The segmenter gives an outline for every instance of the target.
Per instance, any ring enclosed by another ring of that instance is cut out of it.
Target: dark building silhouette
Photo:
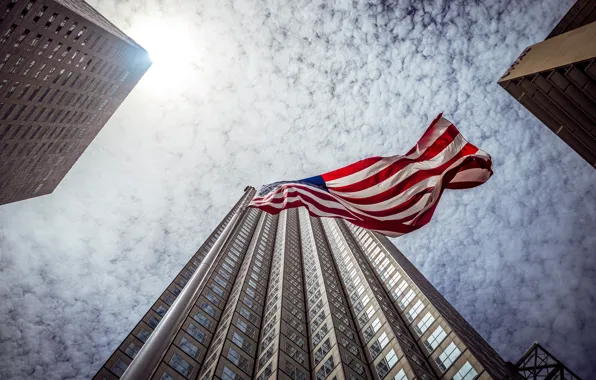
[[[427,379],[471,380],[476,379],[521,379],[514,365],[504,361],[387,238],[337,219],[311,218],[304,208],[284,211],[276,216],[246,206],[256,191],[249,187],[243,196],[101,368],[94,379],[260,379]],[[555,372],[553,367],[532,369],[528,353],[521,362],[527,373]]]
[[[596,2],[589,0],[579,0],[563,18],[545,41],[533,45],[524,50],[499,81],[501,86],[581,156],[592,166],[596,168],[596,22]]]
[[[0,0],[0,204],[12,202],[51,193],[136,84],[150,65],[147,52],[85,2],[74,0]]]
[[[578,0],[564,16],[547,37],[547,39],[551,38],[583,26],[596,21],[596,3],[592,0]]]

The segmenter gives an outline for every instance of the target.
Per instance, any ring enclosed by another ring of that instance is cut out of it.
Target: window
[[[370,327],[372,327],[372,329],[374,332],[373,334],[377,332],[381,326],[381,324],[379,318],[377,317],[372,323]]]
[[[315,353],[314,357],[315,361],[315,365],[317,365],[329,351],[331,348],[330,340],[328,338],[322,345]]]
[[[169,362],[170,366],[182,374],[182,375],[187,376],[192,372],[193,368],[190,364],[183,359],[179,354],[174,352]]]
[[[446,336],[446,334],[442,326],[438,326],[435,330],[428,338],[424,343],[429,353],[433,351],[443,340]]]
[[[477,372],[467,360],[466,362],[455,375],[454,374],[453,380],[472,380],[476,377],[478,373]]]
[[[230,361],[241,369],[246,372],[248,372],[248,363],[246,358],[245,358],[233,348],[231,346],[228,351],[227,357]]]
[[[189,323],[187,331],[190,335],[198,341],[203,344],[205,342],[206,334],[195,325],[193,323]]]
[[[407,321],[412,322],[424,308],[424,303],[420,300],[418,300],[416,304],[410,309],[406,315]]]
[[[317,380],[324,380],[332,372],[334,367],[334,363],[333,356],[331,356],[317,372],[316,375]]]
[[[128,366],[128,364],[124,363],[119,357],[113,365],[111,369],[112,372],[119,376],[123,376],[122,375],[127,368]]]
[[[175,380],[175,378],[170,375],[166,372],[164,372],[161,377],[160,380]]]
[[[376,369],[378,374],[381,379],[387,375],[387,374],[391,369],[397,362],[397,357],[394,350],[392,348],[387,354],[377,365]]]
[[[406,281],[404,280],[403,280],[396,289],[392,292],[394,297],[394,299],[396,299],[407,289],[408,285]]]
[[[435,361],[438,366],[444,373],[448,367],[457,359],[461,352],[454,342],[451,342],[445,350]]]
[[[200,304],[200,307],[212,317],[215,317],[216,313],[216,311],[211,305],[204,301]]]
[[[180,342],[179,345],[180,348],[191,357],[195,359],[199,352],[199,351],[197,347],[194,344],[184,337],[182,337]]]
[[[212,323],[208,318],[199,312],[195,314],[194,319],[209,330],[212,324]]]
[[[129,344],[125,350],[125,353],[132,358],[135,358],[136,354],[139,352],[140,348],[136,343],[133,342],[129,343]]]
[[[232,340],[237,346],[242,348],[244,343],[244,338],[240,335],[238,333],[234,332],[232,338]]]
[[[403,368],[401,369],[400,369],[394,377],[393,380],[408,380],[407,376]]]
[[[426,313],[426,314],[418,323],[414,328],[419,337],[420,336],[432,325],[432,324],[435,320],[434,316],[429,312]]]
[[[415,296],[414,291],[410,289],[408,293],[405,295],[403,299],[398,302],[399,306],[402,310],[406,308],[413,299]]]
[[[143,342],[145,342],[149,336],[150,336],[151,332],[144,329],[140,329],[142,330],[138,332],[136,336]]]
[[[222,288],[215,284],[212,284],[211,287],[212,290],[218,295],[223,297],[224,293],[224,290]]]
[[[222,372],[222,380],[232,380],[241,379],[241,377],[237,376],[235,372],[231,369],[224,365]]]
[[[159,324],[159,320],[153,316],[150,316],[148,323],[149,326],[153,328],[154,328]]]
[[[286,361],[286,367],[285,369],[286,371],[292,379],[297,380],[304,380],[306,377],[304,373],[300,371],[292,364],[288,361],[287,363]]]
[[[162,305],[160,305],[157,309],[156,311],[160,316],[164,316],[167,311],[167,309]]]

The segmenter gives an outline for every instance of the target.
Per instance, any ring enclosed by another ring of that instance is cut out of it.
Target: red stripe
[[[489,162],[482,162],[474,157],[467,157],[465,162],[461,165],[447,172],[441,182],[441,190],[436,200],[428,210],[418,214],[415,222],[411,225],[405,225],[398,221],[388,220],[390,221],[379,221],[374,219],[370,219],[363,221],[349,221],[352,223],[361,227],[374,230],[390,231],[402,234],[414,231],[429,223],[444,191],[450,182],[461,169],[463,167],[467,169],[471,168],[482,167]]]
[[[358,172],[367,168],[371,166],[382,159],[384,157],[370,157],[344,167],[321,175],[324,181],[326,182],[338,179]]]
[[[413,159],[402,158],[372,176],[355,183],[348,185],[335,187],[329,186],[329,189],[341,192],[355,192],[364,190],[376,185],[377,185],[406,167],[408,165],[412,163],[426,161],[431,159],[443,151],[447,146],[453,142],[459,132],[452,124],[436,141],[433,145],[428,148],[419,158]]]
[[[416,151],[417,147],[431,135],[432,131],[436,125],[442,117],[443,113],[440,113],[431,123],[420,139],[419,139],[417,144],[409,151],[405,155],[409,155]]]
[[[465,156],[473,154],[477,152],[478,148],[468,143],[453,157],[450,160],[435,168],[424,170],[417,170],[408,177],[398,183],[393,187],[369,197],[363,198],[351,198],[336,194],[339,197],[353,204],[368,205],[375,204],[389,200],[398,196],[420,182],[430,177],[442,174],[446,170],[458,160]]]

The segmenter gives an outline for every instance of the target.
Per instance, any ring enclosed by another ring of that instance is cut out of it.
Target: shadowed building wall
[[[552,32],[548,39],[525,49],[498,82],[502,87],[572,148],[592,166],[596,168],[596,22],[596,2],[579,0]]]
[[[123,101],[151,64],[146,51],[82,0],[4,0],[0,5],[0,205],[51,193]]]

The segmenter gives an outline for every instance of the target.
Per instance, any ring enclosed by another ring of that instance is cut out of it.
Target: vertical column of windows
[[[359,379],[372,379],[361,342],[341,286],[319,219],[310,217],[305,209],[300,209],[301,241],[307,291],[307,310],[311,340],[310,344],[311,362],[313,366],[312,377],[321,380],[334,377],[358,380]]]
[[[159,379],[164,376],[182,376],[189,379],[194,379],[205,359],[205,355],[208,347],[213,344],[217,345],[221,342],[222,336],[214,337],[219,323],[222,319],[223,311],[231,297],[232,291],[236,276],[239,271],[259,219],[260,210],[249,209],[230,240],[224,247],[220,256],[211,271],[207,283],[174,341],[166,353],[163,361],[154,378]]]
[[[102,378],[106,373],[119,378],[158,324],[192,275],[234,215],[242,210],[252,197],[255,191],[251,189],[243,195],[199,249],[180,272],[151,308],[99,371],[95,378]],[[206,340],[210,334],[205,328],[196,322],[187,321],[184,325],[186,332],[200,344],[200,346],[185,336],[181,336],[177,339],[184,352],[190,352],[192,358],[201,356],[206,348]],[[213,286],[212,293],[207,293],[205,297],[217,307],[223,307],[221,298],[216,297],[216,293],[221,296],[225,294],[222,288]],[[201,354],[201,345],[203,350]]]
[[[381,379],[393,377],[403,369],[405,374],[406,378],[435,379],[434,374],[408,332],[407,328],[386,296],[368,264],[355,244],[344,235],[347,231],[343,231],[341,222],[334,220],[327,219],[323,222],[332,250],[333,256],[339,268],[341,277],[348,294],[350,303],[356,319],[360,335],[367,348],[366,352],[369,364],[374,370],[375,377]],[[387,266],[384,262],[380,261],[378,265]]]
[[[207,355],[198,379],[210,379],[216,376],[225,380],[243,379],[247,380],[251,378],[254,369],[260,323],[265,301],[265,297],[276,227],[277,217],[262,212],[260,221],[242,267],[238,275],[227,306]]]
[[[389,253],[371,232],[350,224],[346,224],[363,251],[366,258],[378,276],[382,281],[387,293],[392,295],[394,303],[407,323],[411,332],[416,338],[418,344],[427,357],[432,366],[440,373],[444,373],[449,370],[452,365],[457,366],[454,370],[458,370],[465,363],[461,361],[454,364],[458,358],[466,349],[449,325],[434,307],[430,301],[413,282]],[[480,366],[476,364],[480,371]]]
[[[308,334],[306,322],[300,241],[297,210],[293,209],[281,212],[278,227],[273,261],[267,297],[267,301],[259,345],[259,356],[257,366],[256,378],[261,380],[285,376],[295,379],[306,379],[310,370],[310,365],[308,355]]]

